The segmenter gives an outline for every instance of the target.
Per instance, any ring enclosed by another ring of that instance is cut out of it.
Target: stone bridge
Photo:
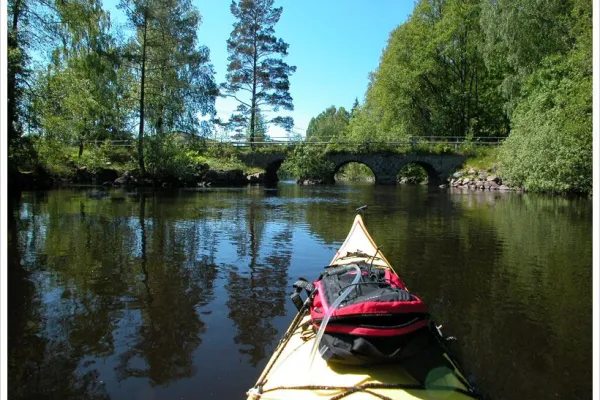
[[[466,156],[458,155],[428,155],[379,153],[357,154],[342,152],[327,155],[328,159],[334,164],[334,176],[340,168],[349,163],[354,162],[363,164],[370,168],[374,175],[376,184],[387,185],[395,185],[397,181],[397,174],[405,165],[413,163],[422,167],[427,172],[429,184],[440,184],[455,171],[460,168],[466,159]],[[240,159],[248,165],[265,169],[267,182],[277,182],[277,171],[288,154],[283,153],[257,153],[241,154]],[[331,176],[325,178],[333,182],[335,177]]]

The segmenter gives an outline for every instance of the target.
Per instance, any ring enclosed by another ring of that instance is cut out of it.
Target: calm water
[[[314,277],[328,263],[348,232],[356,207],[368,203],[367,226],[389,260],[396,265],[408,286],[425,300],[445,333],[458,338],[451,346],[467,374],[474,379],[480,391],[491,399],[588,399],[592,394],[592,203],[587,199],[571,200],[505,193],[452,193],[424,187],[376,187],[371,185],[312,187],[280,184],[278,189],[253,188],[147,193],[108,192],[108,197],[90,198],[90,189],[23,193],[12,205],[14,218],[9,221],[9,398],[196,399],[241,399],[257,378],[279,338],[293,317],[294,308],[288,298],[291,285],[299,276]]]

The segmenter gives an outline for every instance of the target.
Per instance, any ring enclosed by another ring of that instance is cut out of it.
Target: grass
[[[476,170],[494,171],[497,169],[499,148],[497,147],[481,147],[476,150],[474,155],[468,158],[465,162],[462,171],[467,171],[472,168]]]
[[[239,169],[243,171],[247,174],[252,174],[260,172],[264,172],[264,169],[256,167],[250,167],[244,164],[236,158],[219,158],[207,156],[206,159],[206,163],[209,165],[210,169],[217,170],[228,170]]]

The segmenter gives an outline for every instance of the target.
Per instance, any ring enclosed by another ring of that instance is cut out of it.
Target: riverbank
[[[8,186],[12,189],[30,190],[47,189],[64,186],[77,185],[95,185],[107,187],[200,187],[223,186],[242,186],[250,184],[272,184],[277,182],[269,182],[264,171],[236,169],[213,169],[208,164],[204,164],[193,173],[180,177],[161,177],[149,175],[141,176],[137,170],[121,170],[107,166],[91,172],[86,166],[81,167],[73,166],[72,173],[61,176],[54,176],[48,171],[43,168],[39,167],[31,171],[25,171],[13,170],[8,179]]]
[[[104,161],[100,163],[89,162],[92,157],[82,158],[80,162],[75,158],[70,158],[60,164],[52,164],[45,162],[38,162],[28,172],[12,168],[8,181],[10,190],[34,190],[75,185],[94,185],[108,187],[144,187],[153,188],[243,186],[250,184],[265,185],[273,185],[277,183],[277,175],[269,180],[264,170],[247,166],[231,154],[220,154],[210,157],[205,155],[191,157],[186,153],[187,161],[179,164],[164,162],[158,168],[154,167],[145,175],[141,175],[133,162],[118,162]],[[499,166],[497,148],[481,149],[477,154],[466,160],[462,168],[454,172],[440,187],[462,190],[516,191],[525,192],[524,188],[513,185],[503,178]],[[309,185],[330,184],[343,181],[355,181],[374,182],[373,172],[363,164],[349,164],[333,179],[299,179],[295,182],[300,185]],[[398,173],[398,184],[427,184],[427,174],[423,168],[415,164],[409,164]],[[111,160],[117,157],[106,157]]]
[[[448,183],[439,186],[443,188],[449,187],[454,189],[475,190],[506,191],[514,191],[525,192],[524,188],[516,186],[502,177],[501,169],[499,167],[498,152],[498,148],[488,148],[486,149],[480,149],[476,155],[467,159],[462,168],[453,173],[447,180]]]

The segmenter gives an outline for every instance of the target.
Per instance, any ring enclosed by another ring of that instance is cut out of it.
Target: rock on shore
[[[503,182],[501,177],[483,170],[477,171],[471,167],[466,174],[463,172],[459,171],[453,174],[451,178],[448,178],[450,188],[469,190],[479,190],[502,191],[523,191],[523,189],[510,186],[505,182]],[[446,188],[449,185],[440,185],[440,187]]]

